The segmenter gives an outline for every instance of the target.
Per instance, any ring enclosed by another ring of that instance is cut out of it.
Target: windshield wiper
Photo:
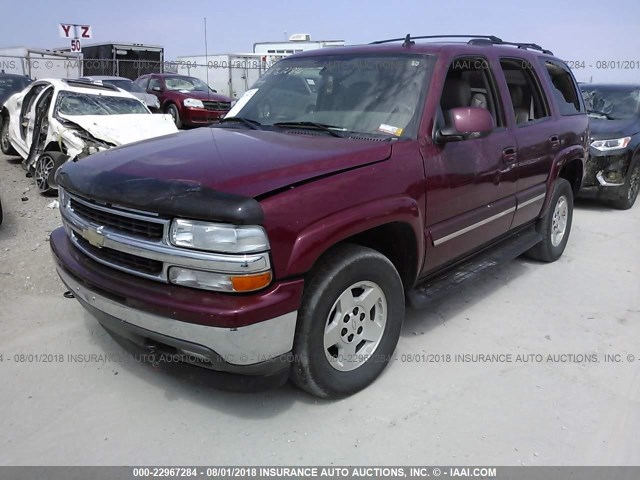
[[[273,126],[281,128],[293,128],[314,129],[322,131],[328,133],[333,136],[340,138],[345,138],[334,130],[339,130],[346,131],[346,129],[332,125],[323,124],[314,122],[304,121],[299,122],[284,122],[274,123]]]
[[[605,117],[606,118],[609,120],[611,120],[616,119],[609,114],[596,110],[587,110],[588,115],[589,114],[593,114]]]
[[[230,122],[234,122],[241,123],[245,125],[254,130],[262,128],[262,124],[259,122],[248,118],[235,116],[233,117],[226,117],[221,120],[220,119],[220,123]]]

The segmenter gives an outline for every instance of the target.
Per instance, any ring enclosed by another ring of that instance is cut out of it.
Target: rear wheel
[[[622,210],[630,209],[634,204],[640,191],[640,155],[637,155],[634,163],[631,164],[631,168],[626,178],[624,187],[622,187],[622,194],[620,198],[613,201],[612,204],[615,208]]]
[[[549,208],[545,216],[538,220],[537,230],[542,234],[542,241],[525,253],[528,257],[545,262],[552,262],[558,259],[562,254],[567,244],[572,224],[573,208],[573,192],[570,183],[566,180],[560,177],[556,181]]]
[[[377,251],[356,245],[345,244],[336,247],[322,258],[309,276],[299,314],[294,344],[294,361],[291,378],[299,387],[316,396],[327,398],[337,398],[352,394],[366,387],[378,377],[389,361],[397,344],[404,316],[404,292],[399,274],[391,262]]]
[[[5,117],[2,120],[0,130],[0,149],[4,155],[16,155],[17,153],[10,143],[9,138],[9,119]]]
[[[41,193],[47,193],[58,187],[56,186],[54,179],[55,174],[60,166],[65,163],[68,157],[60,152],[43,152],[38,158],[35,163],[35,167],[33,175],[35,179],[37,187]]]

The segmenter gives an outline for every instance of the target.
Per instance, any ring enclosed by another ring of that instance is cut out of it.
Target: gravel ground
[[[202,464],[290,464],[615,465],[640,464],[640,296],[640,205],[625,213],[593,203],[578,203],[568,250],[557,263],[546,265],[519,259],[496,271],[483,282],[468,286],[424,311],[409,311],[394,361],[370,388],[345,400],[331,402],[316,400],[290,386],[267,390],[254,385],[242,387],[251,392],[233,392],[227,379],[192,366],[156,366],[130,361],[109,361],[105,355],[120,359],[125,351],[75,301],[62,297],[65,289],[55,274],[49,252],[48,233],[60,223],[58,210],[46,207],[54,199],[42,197],[17,162],[0,155],[0,191],[6,220],[0,229],[0,465]],[[461,362],[456,354],[511,354],[495,362]],[[620,362],[606,361],[606,355],[619,355]]]

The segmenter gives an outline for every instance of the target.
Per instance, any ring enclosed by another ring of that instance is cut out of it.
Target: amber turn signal
[[[265,272],[263,273],[250,275],[236,276],[230,276],[234,292],[248,292],[258,290],[265,287],[271,283],[272,277],[271,272]]]

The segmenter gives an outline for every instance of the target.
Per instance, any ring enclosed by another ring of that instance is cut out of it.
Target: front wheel
[[[620,198],[613,201],[612,204],[615,208],[622,210],[629,210],[634,204],[640,191],[640,156],[639,156],[632,165],[625,181],[625,184],[622,188],[622,194]]]
[[[549,207],[546,215],[538,220],[537,230],[542,234],[542,241],[530,249],[525,255],[536,260],[547,262],[552,262],[558,259],[562,254],[567,244],[572,224],[573,208],[573,192],[570,183],[566,180],[562,178],[557,178]]]
[[[335,247],[322,257],[307,279],[302,303],[299,313],[293,349],[294,357],[292,379],[299,387],[316,396],[327,398],[338,398],[352,394],[366,387],[376,379],[387,365],[397,345],[404,316],[404,293],[401,279],[395,267],[385,256],[374,250],[356,245],[346,244]]]
[[[168,112],[171,116],[175,124],[178,129],[182,127],[182,123],[181,119],[180,114],[176,105],[172,104],[170,104],[167,108],[167,114]]]
[[[54,178],[57,171],[60,166],[65,163],[68,158],[67,156],[60,152],[44,152],[38,157],[36,161],[33,175],[35,179],[37,187],[41,193],[48,193],[57,187]]]

